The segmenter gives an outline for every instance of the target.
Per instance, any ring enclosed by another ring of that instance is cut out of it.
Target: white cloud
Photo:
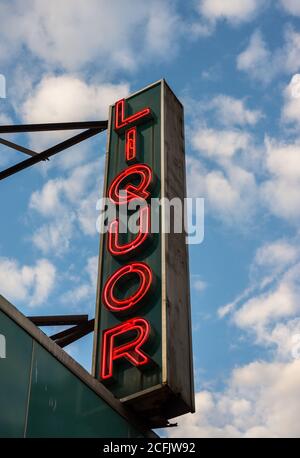
[[[208,157],[232,157],[237,151],[244,150],[250,145],[250,137],[247,133],[237,130],[222,130],[203,127],[196,130],[193,134],[191,141],[194,148]]]
[[[261,146],[257,143],[253,134],[244,129],[234,127],[235,119],[241,118],[241,123],[254,123],[263,115],[257,110],[249,110],[241,100],[228,98],[220,94],[206,104],[205,108],[194,111],[196,118],[189,136],[192,147],[198,153],[188,160],[188,183],[189,195],[207,198],[208,211],[215,217],[232,226],[237,224],[241,228],[254,221],[253,216],[267,210],[269,215],[273,215],[287,221],[291,225],[298,224],[300,216],[300,144],[298,139],[288,143],[267,137]],[[300,113],[299,99],[288,101],[293,104],[292,109],[286,102],[282,116],[284,120],[299,121],[298,112]],[[208,110],[212,110],[213,119],[218,120],[221,127],[210,128],[201,121]],[[192,108],[199,105],[194,100],[189,100],[188,105]],[[291,83],[285,91],[287,97],[292,93]]]
[[[239,225],[239,227],[247,226],[255,211],[255,205],[257,193],[255,180],[253,175],[242,168],[231,164],[226,164],[226,170],[222,171],[219,170],[207,171],[199,159],[189,158],[187,171],[188,175],[188,196],[193,197],[204,197],[207,203],[207,207],[213,216],[217,219],[231,226]]]
[[[294,29],[289,27],[285,32],[285,44],[282,50],[281,55],[279,52],[279,59],[283,59],[284,64],[286,72],[294,72],[298,70],[300,66],[299,60],[300,58],[300,33],[297,33]]]
[[[211,21],[222,20],[226,20],[233,24],[237,24],[249,21],[253,19],[258,12],[259,12],[266,2],[263,0],[229,0],[225,1],[221,0],[200,0],[199,6],[199,10],[202,15],[207,19]]]
[[[231,25],[236,26],[253,20],[263,9],[268,4],[268,0],[245,0],[241,1],[237,0],[228,0],[224,1],[220,0],[199,0],[196,4],[196,9],[200,16],[199,20],[184,24],[185,32],[188,38],[206,37],[212,34],[216,27],[217,21],[225,21]]]
[[[199,20],[201,21],[191,22],[190,24],[186,24],[185,28],[188,34],[188,38],[193,39],[200,37],[207,37],[211,35],[214,31],[215,27],[215,24],[211,21],[205,21]]]
[[[237,126],[249,125],[251,126],[256,124],[262,117],[262,113],[258,110],[251,110],[247,108],[245,102],[242,100],[238,99],[225,95],[221,94],[213,98],[210,103],[204,107],[204,110],[210,109],[214,110],[218,120],[222,125],[228,126],[232,126],[239,125]]]
[[[187,179],[189,196],[206,198],[207,210],[211,215],[232,227],[246,228],[253,219],[258,210],[257,202],[259,187],[256,181],[255,172],[261,169],[259,165],[262,161],[261,148],[255,144],[253,134],[244,129],[235,127],[237,125],[254,125],[263,116],[259,110],[251,110],[247,108],[245,101],[220,94],[206,103],[200,103],[192,99],[187,99],[187,106],[196,117],[193,127],[189,133],[191,145],[196,153],[188,159],[187,168],[188,175]],[[221,127],[209,128],[202,120],[210,110],[214,120],[218,121]]]
[[[240,54],[238,55],[237,62],[237,68],[248,73],[257,78],[267,82],[272,78],[272,70],[271,65],[268,70],[266,67],[268,62],[270,65],[270,52],[264,40],[260,31],[255,31],[251,37],[248,47]]]
[[[34,232],[31,240],[36,247],[41,250],[43,254],[49,254],[53,255],[60,256],[66,252],[70,248],[70,244],[74,229],[74,218],[72,214],[65,217],[58,218],[51,222],[44,224],[40,227]]]
[[[127,83],[115,84],[108,83],[98,84],[88,84],[83,80],[75,76],[69,75],[53,76],[55,75],[46,75],[27,97],[22,107],[21,111],[22,117],[26,123],[60,122],[73,121],[86,121],[107,119],[109,105],[113,103],[117,100],[128,95],[129,87]]]
[[[12,124],[12,120],[8,115],[4,113],[0,113],[0,124],[3,125],[7,125]]]
[[[103,71],[104,66],[107,73],[117,69],[135,70],[141,62],[145,62],[152,54],[158,58],[174,53],[174,37],[178,36],[180,24],[172,6],[172,2],[167,1],[162,3],[157,0],[151,0],[146,3],[136,0],[132,0],[128,3],[121,0],[110,2],[102,0],[70,0],[46,2],[42,0],[29,0],[26,4],[20,0],[15,0],[1,7],[2,22],[0,57],[19,51],[24,47],[48,65],[56,66],[70,71],[85,69],[86,65],[92,63]]]
[[[287,363],[274,362],[270,363],[257,361],[233,370],[224,392],[216,392],[202,391],[196,394],[196,413],[186,415],[175,420],[180,424],[177,428],[170,428],[167,432],[169,437],[293,437],[300,437],[299,413],[300,405],[299,393],[300,373],[300,359]]]
[[[300,288],[299,276],[300,272],[300,254],[298,237],[293,240],[280,239],[263,245],[257,250],[250,268],[250,284],[234,301],[220,308],[218,313],[221,318],[230,313],[232,322],[240,328],[250,332],[255,337],[256,343],[272,348],[275,352],[275,359],[288,361],[292,359],[293,336],[300,332],[300,322],[299,318],[300,306],[299,296]]]
[[[96,288],[97,279],[98,269],[98,256],[93,256],[88,259],[87,264],[85,269],[89,276],[91,284],[93,288]]]
[[[24,123],[42,123],[61,122],[107,120],[109,107],[119,99],[128,95],[130,86],[126,83],[115,84],[107,83],[96,84],[88,83],[84,80],[74,75],[45,75],[39,83],[26,92],[25,97],[20,108],[20,114]],[[30,144],[33,149],[37,151],[41,151],[54,144],[78,133],[78,131],[56,131],[30,134]],[[72,154],[64,153],[56,159],[56,163],[64,168],[75,165],[79,162],[82,162],[87,155],[88,150],[87,141],[79,145],[72,148]],[[48,170],[52,165],[53,161],[46,164]]]
[[[247,105],[247,100],[237,98],[224,94],[218,94],[213,97],[201,99],[200,101],[188,95],[183,96],[183,100],[186,112],[197,121],[202,129],[205,129],[205,126],[208,122],[208,114],[214,122],[218,124],[219,129],[214,131],[225,133],[232,131],[236,136],[237,133],[244,134],[247,132],[239,130],[241,127],[254,126],[264,117],[263,113],[257,109],[250,109]],[[209,72],[203,72],[206,74],[202,78],[214,79],[209,69]]]
[[[265,160],[266,166],[269,176],[262,185],[260,190],[262,199],[269,209],[270,212],[279,217],[287,220],[291,223],[298,222],[300,215],[299,203],[300,193],[300,144],[296,143],[288,144],[282,143],[266,138],[265,144],[266,146]]]
[[[271,213],[286,220],[291,224],[299,221],[300,213],[299,205],[300,191],[300,186],[299,182],[293,182],[283,179],[273,179],[266,181],[262,187],[261,192],[262,197]]]
[[[276,271],[281,269],[296,261],[299,255],[299,251],[298,246],[295,246],[283,239],[281,239],[264,245],[258,249],[255,255],[254,264],[257,267],[263,268],[270,267]]]
[[[296,125],[296,127],[300,128],[300,74],[294,74],[289,84],[284,91],[284,104],[282,110],[282,120],[287,124],[291,123]]]
[[[280,0],[281,5],[284,9],[287,12],[291,14],[296,16],[300,16],[300,4],[298,0]]]
[[[192,288],[193,288],[198,292],[200,293],[204,291],[207,287],[207,283],[203,280],[201,278],[199,275],[192,275]]]
[[[63,303],[67,303],[70,307],[75,304],[77,304],[83,300],[88,298],[91,293],[91,288],[89,284],[82,284],[73,289],[68,291],[62,295],[61,300]]]
[[[283,272],[296,263],[299,258],[299,252],[298,244],[294,244],[284,239],[280,239],[269,243],[267,243],[257,249],[254,259],[249,268],[250,274],[250,285],[243,291],[238,296],[235,300],[219,308],[218,313],[219,317],[222,318],[231,312],[240,304],[248,300],[251,295],[256,294],[269,286],[279,279]]]
[[[266,138],[266,148],[267,152],[266,157],[266,165],[269,172],[273,175],[280,178],[284,178],[290,180],[296,180],[300,179],[300,144],[292,144],[278,143]]]
[[[250,268],[250,286],[231,304],[231,308],[225,310],[226,306],[219,310],[221,318],[230,311],[233,323],[242,329],[251,331],[257,343],[272,350],[272,361],[255,361],[232,370],[223,391],[201,391],[196,394],[196,413],[187,415],[177,419],[179,426],[167,432],[170,437],[300,437],[300,428],[298,420],[300,404],[298,393],[298,386],[300,382],[300,370],[299,347],[300,323],[299,315],[300,307],[299,295],[300,289],[300,256],[299,243],[298,238],[292,241],[281,239],[264,244],[257,250]]]
[[[53,264],[52,264],[46,259],[39,259],[34,266],[25,265],[21,267],[15,259],[0,258],[0,284],[1,294],[8,298],[10,301],[22,301],[23,304],[31,307],[38,306],[44,303],[53,289],[55,284],[56,270]]]
[[[63,211],[64,207],[61,201],[61,193],[64,188],[64,182],[60,179],[55,179],[53,180],[49,180],[43,187],[41,191],[35,191],[31,196],[30,200],[29,207],[37,211],[44,216],[49,215],[55,215]]]
[[[295,359],[299,359],[300,339],[300,318],[296,317],[296,318],[288,320],[289,321],[280,322],[275,325],[268,330],[264,332],[260,339],[264,344],[276,349],[276,359],[281,361],[285,361]]]
[[[39,190],[32,193],[29,203],[29,209],[35,211],[43,217],[47,219],[47,223],[38,228],[33,234],[32,238],[33,244],[44,253],[50,253],[54,255],[61,255],[69,249],[71,240],[76,231],[74,227],[78,226],[85,235],[95,235],[97,214],[96,209],[98,182],[97,180],[100,176],[100,170],[98,171],[97,163],[92,162],[73,169],[66,178],[62,178],[50,180]]]
[[[84,282],[80,283],[79,285],[72,289],[68,290],[61,298],[62,303],[68,303],[70,306],[75,305],[83,301],[92,297],[95,297],[96,293],[97,276],[98,268],[98,256],[94,256],[87,259],[87,262],[82,275],[89,278]]]
[[[66,203],[69,202],[74,203],[78,203],[90,188],[93,187],[92,178],[97,174],[96,165],[93,161],[82,166],[79,166],[72,170],[67,178],[62,178],[52,179],[47,182],[46,183],[41,190],[33,192],[30,199],[29,207],[44,216],[54,216],[64,212]]]
[[[248,46],[237,58],[237,68],[242,71],[246,72],[248,76],[267,84],[275,77],[282,73],[292,73],[297,71],[300,66],[300,34],[290,27],[285,28],[284,43],[282,47],[271,51],[264,40],[260,31],[256,30],[251,37]]]
[[[254,174],[240,164],[253,148],[251,134],[235,129],[212,129],[202,126],[191,131],[191,142],[193,147],[197,152],[197,156],[188,158],[187,169],[188,196],[204,197],[207,203],[207,207],[213,216],[231,226],[238,224],[245,227],[249,222],[256,210],[255,206],[257,195],[257,187]],[[203,158],[214,162],[214,167],[205,167]]]
[[[300,264],[297,264],[285,273],[277,284],[267,292],[250,299],[243,304],[234,314],[234,321],[239,327],[260,329],[273,322],[279,319],[293,316],[300,312],[300,303],[299,299],[300,287],[299,280],[300,268]]]
[[[92,192],[85,197],[85,198],[80,200],[79,207],[77,213],[78,222],[82,231],[86,235],[94,235],[96,232],[96,216],[98,216],[96,209],[96,203],[99,197],[99,192],[93,191]]]
[[[144,29],[146,47],[150,55],[155,58],[156,57],[167,59],[174,55],[178,44],[176,38],[178,39],[183,31],[183,18],[181,18],[176,14],[171,6],[171,2],[165,2],[155,1],[144,5],[144,10],[150,9],[146,12],[147,16],[147,24],[145,30]]]

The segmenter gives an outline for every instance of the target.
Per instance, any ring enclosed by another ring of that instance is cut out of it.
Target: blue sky
[[[197,413],[178,419],[179,426],[167,432],[172,436],[226,437],[299,436],[300,330],[299,276],[300,270],[299,232],[300,204],[300,4],[298,0],[266,0],[124,1],[68,0],[46,2],[39,0],[24,2],[16,0],[0,2],[0,72],[6,77],[6,98],[0,98],[0,124],[107,119],[107,106],[120,98],[164,77],[185,105],[187,167],[189,196],[205,198],[205,237],[202,245],[190,245],[190,260]],[[98,235],[96,231],[96,203],[102,191],[105,133],[19,174],[1,182],[0,292],[25,314],[94,313]],[[65,134],[14,135],[15,141],[39,151],[60,140]],[[90,369],[92,336],[70,346],[68,351],[86,367]],[[4,168],[23,158],[20,154],[0,146],[0,167]]]

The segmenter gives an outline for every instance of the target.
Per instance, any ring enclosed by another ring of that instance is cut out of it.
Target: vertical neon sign
[[[185,175],[182,107],[163,79],[128,98],[117,101],[110,111],[104,193],[116,206],[119,213],[109,226],[108,232],[101,235],[94,347],[93,370],[94,376],[107,386],[115,396],[144,414],[148,411],[157,418],[164,417],[160,420],[162,425],[166,423],[166,419],[193,410],[193,395],[187,248],[184,243],[184,236],[175,238],[163,233],[164,210],[163,205],[158,211],[160,229],[158,233],[151,233],[152,200],[170,196],[170,189],[181,197],[185,197]],[[137,233],[120,234],[120,210],[131,203],[138,204],[143,199],[143,204],[136,211],[138,226]],[[168,161],[178,166],[177,171],[166,165]],[[173,141],[175,146],[168,150]]]

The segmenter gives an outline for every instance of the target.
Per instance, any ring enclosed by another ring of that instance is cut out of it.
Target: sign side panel
[[[194,395],[192,349],[190,298],[189,270],[188,246],[186,242],[186,235],[184,230],[180,233],[174,233],[172,229],[175,215],[171,213],[171,232],[165,236],[166,276],[167,328],[167,373],[168,385],[174,394],[178,393],[186,406],[187,411],[194,411]],[[164,83],[165,100],[164,107],[164,149],[165,171],[165,197],[170,200],[178,197],[183,204],[186,195],[186,181],[184,135],[184,120],[183,107],[166,83]],[[181,215],[176,216],[181,218],[182,227],[184,228],[184,207]]]

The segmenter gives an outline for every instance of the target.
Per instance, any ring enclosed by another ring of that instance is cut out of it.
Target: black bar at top
[[[98,121],[76,122],[52,123],[33,124],[11,125],[0,126],[0,134],[7,133],[17,133],[45,131],[69,130],[86,129],[101,129],[101,131],[107,129],[108,125],[108,121],[107,120],[103,121]]]
[[[84,323],[88,321],[88,315],[54,315],[52,316],[28,316],[27,318],[35,324],[35,325],[40,326],[55,326],[72,325],[76,325],[80,323]]]

